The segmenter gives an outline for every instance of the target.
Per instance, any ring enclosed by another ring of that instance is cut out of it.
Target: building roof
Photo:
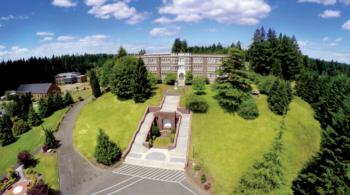
[[[65,73],[61,73],[56,75],[56,78],[62,78],[60,77],[69,78],[76,77],[80,76],[80,73],[78,72],[67,72]]]
[[[22,84],[18,87],[17,92],[18,93],[27,93],[29,92],[33,94],[44,94],[48,93],[49,88],[52,86],[52,83],[36,83],[34,84]]]

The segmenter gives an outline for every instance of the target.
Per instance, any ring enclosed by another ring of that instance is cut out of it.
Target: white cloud
[[[140,22],[146,19],[148,15],[149,14],[145,12],[141,13],[137,12],[135,8],[128,5],[127,2],[123,1],[119,1],[114,3],[106,4],[103,5],[102,1],[94,0],[89,0],[88,4],[93,7],[88,11],[88,13],[93,15],[98,18],[103,19],[109,19],[113,17],[118,20],[125,20],[129,24],[135,24]]]
[[[52,3],[52,5],[60,7],[67,7],[67,8],[71,7],[75,7],[77,4],[78,3],[71,1],[73,0],[53,0]]]
[[[343,24],[342,27],[343,29],[348,30],[350,31],[350,20],[349,20]]]
[[[259,23],[260,20],[268,15],[271,11],[271,7],[263,0],[251,0],[247,1],[237,0],[191,0],[187,1],[183,0],[168,0],[163,2],[163,6],[159,8],[159,13],[162,14],[173,15],[174,19],[169,19],[176,22],[197,22],[204,19],[214,20],[220,23],[233,24],[242,24],[251,25]],[[161,22],[168,21],[164,19],[166,18],[160,19],[160,18],[155,21]]]
[[[106,40],[110,37],[109,36],[100,34],[96,35],[93,35],[84,37],[79,40],[81,42],[97,42]]]
[[[36,35],[39,36],[54,36],[54,33],[48,32],[37,32]]]
[[[172,43],[164,44],[147,43],[127,44],[122,44],[118,42],[110,36],[101,34],[91,35],[83,37],[77,37],[73,40],[68,42],[56,41],[43,43],[37,47],[31,48],[29,49],[16,46],[6,50],[6,48],[0,49],[0,61],[9,59],[13,60],[23,58],[28,58],[33,56],[40,57],[50,57],[53,55],[57,56],[69,54],[86,54],[84,53],[94,54],[99,53],[116,54],[120,46],[123,46],[127,51],[131,53],[135,53],[142,49],[146,49],[147,52],[169,52],[169,45]]]
[[[168,36],[172,36],[176,35],[180,32],[181,28],[179,27],[158,27],[154,28],[148,33],[152,36],[158,36],[163,37]]]
[[[339,37],[335,39],[330,39],[329,37],[325,37],[321,40],[327,45],[333,47],[337,46],[342,42],[343,38],[341,37]]]
[[[27,16],[20,16],[8,15],[6,16],[2,16],[0,17],[0,21],[17,20],[15,19],[20,20],[24,20],[30,18]]]
[[[337,18],[341,17],[341,12],[337,10],[328,10],[328,9],[324,11],[320,14],[318,15],[321,17],[326,19],[329,18]]]
[[[62,41],[64,42],[69,41],[73,41],[75,38],[72,36],[58,36],[57,39],[57,41]]]
[[[307,40],[298,40],[298,45],[301,47],[307,47],[313,45],[313,43]]]
[[[153,21],[153,23],[162,24],[168,24],[173,22],[173,20],[167,17],[163,16],[160,17]]]
[[[337,1],[335,0],[298,0],[299,3],[316,3],[326,5],[332,5],[336,4]]]
[[[333,47],[338,46],[343,39],[340,37],[338,38],[337,38],[333,41],[329,43],[329,46]]]
[[[99,6],[105,3],[107,1],[105,0],[85,0],[85,4],[88,6]]]
[[[39,41],[41,42],[45,42],[54,40],[53,39],[53,37],[47,36],[49,37],[44,37],[44,38]]]
[[[346,5],[350,5],[350,0],[340,0],[340,2]]]

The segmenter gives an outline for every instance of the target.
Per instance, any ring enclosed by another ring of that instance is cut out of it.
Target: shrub
[[[19,119],[15,121],[12,128],[13,132],[14,135],[17,136],[22,134],[28,131],[30,128],[27,122],[26,123],[23,119]]]
[[[54,132],[50,129],[44,129],[45,137],[44,145],[47,146],[47,147],[53,149],[51,148],[56,148],[57,146],[57,141],[54,135]]]
[[[242,91],[235,88],[228,88],[224,86],[216,86],[217,90],[218,90],[218,94],[216,97],[221,107],[228,112],[232,112],[232,113],[237,111],[242,101],[247,98],[247,94]]]
[[[107,134],[106,135],[102,129],[100,129],[99,134],[97,141],[97,144],[95,152],[95,157],[97,161],[97,162],[101,163],[105,165],[110,165],[120,159],[121,155],[121,150],[116,143],[112,142],[109,138]]]
[[[50,187],[46,184],[42,182],[38,182],[37,184],[33,186],[29,191],[28,189],[27,195],[49,195],[51,190],[50,191]]]
[[[193,171],[197,171],[201,170],[201,166],[199,164],[195,164],[193,168],[195,170]]]
[[[27,151],[22,151],[18,153],[17,158],[17,162],[24,165],[24,167],[30,167],[28,166],[32,165],[33,161],[33,158],[31,154]]]
[[[263,94],[269,95],[267,94],[269,94],[273,84],[275,82],[276,78],[276,77],[269,75],[271,76],[259,76],[257,83],[256,81],[259,91]]]
[[[151,130],[151,134],[152,138],[153,136],[157,137],[160,136],[160,132],[158,127],[156,125],[152,125]]]
[[[250,97],[250,98],[245,99],[240,105],[238,109],[238,115],[247,120],[252,120],[258,117],[259,116],[259,112],[255,102],[253,98]]]
[[[192,87],[196,94],[203,94],[205,92],[206,86],[205,87],[206,83],[206,82],[204,78],[202,77],[197,77],[193,79],[192,83]]]
[[[167,73],[165,78],[164,80],[167,85],[174,85],[177,78],[177,77],[176,73]]]
[[[151,87],[155,87],[157,84],[161,84],[162,82],[161,78],[157,75],[149,72],[148,75],[148,79],[150,83]]]
[[[206,176],[207,175],[203,174],[201,176],[201,182],[202,184],[206,182],[207,180]]]
[[[68,92],[66,93],[65,94],[63,100],[63,104],[66,106],[68,106],[74,103],[74,101],[70,93]]]
[[[28,116],[28,125],[33,126],[37,126],[41,124],[42,122],[42,120],[38,113],[37,114],[31,106]]]
[[[193,75],[191,71],[187,71],[186,73],[185,84],[187,85],[191,85],[193,80]]]
[[[190,95],[186,100],[186,107],[192,111],[198,113],[206,113],[209,107],[209,106],[205,99],[204,99],[200,97],[195,95]]]

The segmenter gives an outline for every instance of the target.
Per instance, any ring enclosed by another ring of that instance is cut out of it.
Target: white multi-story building
[[[202,76],[209,79],[210,83],[214,81],[216,77],[216,71],[220,68],[222,61],[227,55],[209,54],[202,54],[180,53],[173,53],[169,54],[148,54],[141,56],[149,72],[159,75],[163,79],[167,73],[177,73],[178,77],[178,81],[181,82],[185,77],[186,71],[191,71],[194,76]]]

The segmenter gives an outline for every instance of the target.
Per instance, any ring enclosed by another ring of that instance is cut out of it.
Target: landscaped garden
[[[86,105],[81,111],[75,125],[74,134],[73,132],[74,143],[79,152],[80,152],[90,160],[94,158],[95,146],[96,146],[99,129],[103,129],[106,134],[108,135],[111,140],[116,142],[123,151],[126,148],[130,141],[145,111],[146,107],[150,105],[155,106],[159,106],[163,94],[167,87],[164,85],[159,85],[157,89],[154,90],[154,95],[144,103],[135,103],[132,99],[128,100],[121,100],[119,99],[111,93],[107,93]]]
[[[5,173],[6,169],[11,167],[16,164],[17,153],[24,150],[33,151],[37,149],[44,144],[44,132],[42,128],[43,127],[55,130],[57,129],[58,125],[67,111],[67,108],[55,112],[55,113],[47,118],[43,119],[43,123],[41,126],[33,127],[32,129],[18,137],[17,141],[11,144],[0,148],[0,156],[5,158],[1,158],[0,169],[0,173]]]
[[[266,153],[272,146],[272,142],[278,131],[282,117],[275,114],[268,108],[267,100],[267,96],[263,95],[253,97],[256,103],[259,111],[259,117],[254,120],[246,120],[235,114],[231,114],[224,111],[214,97],[217,94],[207,86],[206,94],[201,96],[209,103],[209,108],[206,114],[194,114],[192,122],[191,145],[190,159],[194,159],[205,171],[211,175],[214,181],[213,184],[215,194],[225,194],[232,193],[234,189],[238,186],[240,179],[248,169]],[[282,157],[282,161],[285,168],[285,174],[286,183],[276,194],[292,193],[291,188],[291,183],[308,160],[319,151],[320,143],[320,124],[315,120],[313,111],[309,105],[298,97],[294,97],[289,107],[290,109],[285,119],[286,130],[283,139],[285,150]]]

